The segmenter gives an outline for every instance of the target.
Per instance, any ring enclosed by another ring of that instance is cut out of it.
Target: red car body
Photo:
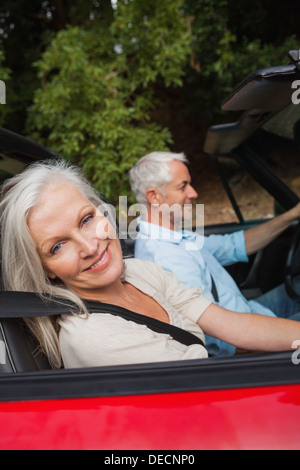
[[[0,449],[56,449],[155,450],[247,449],[300,449],[299,429],[300,411],[300,385],[293,385],[193,392],[111,397],[50,400],[40,400],[29,402],[0,403]]]

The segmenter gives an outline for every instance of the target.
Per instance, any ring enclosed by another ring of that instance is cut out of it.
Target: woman
[[[82,299],[93,300],[119,306],[185,329],[204,339],[203,331],[244,349],[268,351],[291,349],[294,341],[300,338],[300,323],[288,320],[276,319],[248,313],[242,314],[228,311],[213,304],[202,295],[201,288],[188,289],[179,282],[176,277],[153,264],[133,259],[127,260],[124,268],[120,244],[113,228],[98,208],[102,201],[76,167],[70,167],[62,161],[36,163],[6,183],[2,189],[0,212],[3,284],[5,290],[34,291],[41,295],[50,295],[75,302],[79,310],[68,315],[58,315],[57,319],[44,317],[31,319],[29,325],[54,367],[60,367],[62,360],[65,367],[75,367],[161,361],[207,357],[206,351],[200,344],[184,345],[166,335],[152,331],[148,327],[108,314],[88,314]]]

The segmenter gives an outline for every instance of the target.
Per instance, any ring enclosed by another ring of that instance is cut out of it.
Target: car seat
[[[40,350],[35,340],[29,331],[23,320],[9,318],[0,320],[0,374],[5,373],[27,372],[51,369],[51,367],[45,355]]]

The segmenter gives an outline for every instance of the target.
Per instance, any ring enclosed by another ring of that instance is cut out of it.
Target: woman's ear
[[[56,278],[56,275],[51,271],[46,268],[45,267],[45,272],[47,276],[48,277],[53,280]]]

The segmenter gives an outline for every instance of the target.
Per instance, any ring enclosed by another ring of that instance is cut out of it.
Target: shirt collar
[[[143,220],[139,220],[139,233],[138,238],[142,238],[159,239],[171,242],[172,243],[179,244],[182,240],[186,239],[191,241],[196,240],[197,235],[193,232],[186,230],[178,230],[174,231],[164,227],[162,227],[156,224],[153,224]]]

